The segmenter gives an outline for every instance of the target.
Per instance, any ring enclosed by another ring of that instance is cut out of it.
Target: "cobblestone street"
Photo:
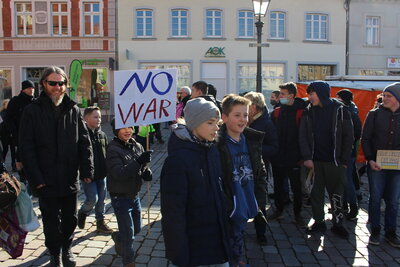
[[[380,246],[368,246],[369,231],[367,225],[368,183],[367,178],[362,176],[362,192],[363,196],[358,220],[354,222],[346,221],[346,226],[350,233],[350,240],[344,240],[335,236],[328,230],[325,235],[321,237],[314,237],[305,235],[304,230],[294,225],[291,204],[286,208],[284,219],[269,223],[266,234],[268,242],[267,246],[259,246],[256,242],[255,230],[252,223],[249,223],[245,233],[247,258],[252,267],[259,266],[379,266],[400,266],[400,250],[390,246],[383,238]],[[155,144],[151,147],[155,151],[151,164],[153,172],[153,178],[148,196],[145,184],[141,192],[143,212],[143,228],[134,243],[137,252],[136,263],[137,267],[148,266],[168,266],[168,262],[164,256],[164,243],[161,229],[160,196],[159,176],[163,162],[167,154],[167,142],[163,144]],[[122,266],[121,257],[117,256],[111,236],[95,233],[96,229],[94,215],[87,218],[86,228],[82,230],[77,228],[73,244],[73,251],[77,260],[77,266]],[[0,248],[0,266],[45,266],[49,261],[49,255],[44,245],[44,237],[43,230],[41,227],[34,232],[28,233],[23,255],[16,259],[11,259],[5,251]],[[117,230],[117,224],[109,198],[106,200],[106,221],[111,228]],[[302,213],[310,224],[311,208],[304,208]],[[112,131],[107,123],[102,129],[112,138]],[[34,197],[34,205],[36,213],[40,216],[37,200]],[[329,229],[331,225],[328,211],[329,205],[325,205]],[[164,140],[168,139],[169,131],[163,128]],[[148,228],[147,208],[149,203],[150,230]],[[84,194],[79,192],[79,207],[84,198]],[[272,181],[269,181],[269,191],[272,191],[271,185]],[[7,166],[9,167],[9,158]]]

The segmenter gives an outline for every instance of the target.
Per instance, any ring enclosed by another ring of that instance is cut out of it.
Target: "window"
[[[254,30],[254,13],[251,11],[239,11],[239,32],[238,36],[241,38],[254,38],[255,35]]]
[[[136,36],[139,37],[152,37],[153,35],[153,11],[148,9],[140,9],[136,10]]]
[[[209,37],[222,37],[222,11],[220,10],[207,10],[206,13],[206,36]]]
[[[4,99],[11,99],[12,95],[12,85],[11,87],[12,80],[12,76],[11,69],[6,69],[0,68],[0,102],[2,103]]]
[[[306,40],[325,41],[327,41],[327,27],[328,19],[327,15],[317,14],[307,14],[306,17]]]
[[[17,35],[20,36],[31,36],[32,34],[32,27],[33,23],[32,16],[32,4],[30,3],[16,3],[16,9],[17,29]]]
[[[174,37],[187,37],[188,35],[188,11],[183,9],[175,9],[171,11],[171,15],[172,25],[171,23],[172,35]]]
[[[385,71],[381,70],[364,69],[360,69],[362,70],[359,70],[359,75],[377,76],[383,76],[385,75]],[[388,71],[388,76],[392,76],[389,73]]]
[[[269,97],[271,91],[276,90],[276,89],[280,83],[281,85],[284,81],[285,65],[282,63],[271,63],[267,64],[262,64],[262,90],[264,95]],[[240,64],[238,72],[239,72],[239,80],[238,78],[239,86],[239,93],[256,90],[256,72],[257,70],[256,63],[248,63],[244,64]]]
[[[308,81],[321,80],[325,80],[325,77],[330,75],[334,75],[334,70],[335,66],[333,65],[298,65],[298,81]]]
[[[84,15],[85,31],[85,35],[100,35],[100,26],[101,28],[100,21],[100,3],[96,2],[88,3],[90,2],[86,2],[82,5],[84,5]]]
[[[270,15],[270,38],[275,39],[284,39],[286,38],[285,33],[285,24],[286,14],[283,12],[271,12]]]
[[[380,29],[380,17],[378,17],[368,16],[366,19],[366,44],[375,46],[379,45],[379,41],[380,35],[379,31]]]
[[[52,33],[54,36],[61,35],[68,35],[68,14],[67,3],[52,3]]]
[[[191,71],[190,64],[188,63],[144,63],[146,64],[141,64],[141,68],[144,69],[177,69],[177,85],[176,83],[177,88],[179,88],[183,86],[191,86],[190,77]]]

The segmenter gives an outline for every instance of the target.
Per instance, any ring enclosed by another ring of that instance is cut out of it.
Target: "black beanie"
[[[115,118],[113,118],[110,123],[111,123],[112,129],[115,136],[118,137],[118,134],[120,129],[115,129]],[[128,128],[132,128],[134,131],[134,127],[126,127]]]
[[[353,99],[353,94],[350,90],[346,89],[345,89],[338,91],[337,94],[343,101],[346,105],[349,105]]]
[[[35,88],[35,86],[33,82],[29,80],[26,80],[22,82],[21,89],[22,90],[32,87]]]

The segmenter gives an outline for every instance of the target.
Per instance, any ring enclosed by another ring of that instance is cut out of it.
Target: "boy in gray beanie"
[[[187,102],[185,109],[184,107],[185,120],[187,128],[191,131],[197,127],[202,123],[212,118],[220,118],[220,113],[218,108],[213,102],[205,100],[204,98],[196,98]]]

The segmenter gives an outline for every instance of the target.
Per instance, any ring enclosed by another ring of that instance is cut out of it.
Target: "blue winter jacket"
[[[226,230],[227,219],[222,188],[222,175],[218,151],[214,145],[208,147],[195,142],[185,126],[181,125],[171,134],[168,146],[168,156],[164,163],[161,174],[161,198],[162,228],[165,242],[166,256],[172,263],[178,266],[191,266],[220,264],[228,261],[228,240]]]

